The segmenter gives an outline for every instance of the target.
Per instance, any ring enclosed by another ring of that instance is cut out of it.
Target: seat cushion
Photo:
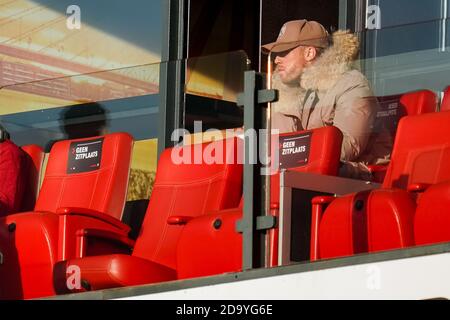
[[[414,245],[413,225],[416,206],[414,198],[406,191],[395,189],[384,189],[372,191],[363,192],[339,198],[332,202],[325,212],[320,224],[319,239],[319,254],[322,259],[339,257],[397,249],[410,247]]]
[[[80,268],[81,274],[81,280],[85,283],[89,284],[90,289],[97,290],[119,287],[141,285],[176,280],[176,271],[156,263],[147,260],[132,256],[131,255],[111,255],[92,257],[88,257],[80,259],[74,259],[67,262],[62,262],[55,267],[54,275],[56,279],[67,279],[66,270],[71,266],[76,266]],[[67,292],[68,288],[57,288],[58,293],[62,293]],[[66,281],[58,281],[54,282],[60,285],[66,283]]]

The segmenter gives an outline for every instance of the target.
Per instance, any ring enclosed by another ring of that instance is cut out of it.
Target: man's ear
[[[314,47],[306,47],[304,51],[304,57],[305,61],[310,62],[314,60],[317,57],[318,53],[317,49]]]

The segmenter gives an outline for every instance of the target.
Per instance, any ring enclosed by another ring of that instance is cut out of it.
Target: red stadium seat
[[[386,127],[392,137],[395,138],[399,122],[403,117],[436,112],[437,106],[437,97],[435,93],[429,90],[419,90],[421,91],[412,92],[399,95],[380,97],[378,99],[380,106],[380,110],[377,115],[377,125]],[[369,166],[369,170],[372,172],[375,182],[382,183],[384,179],[387,170],[387,166],[374,165],[376,166]],[[381,128],[375,128],[375,132],[380,132]]]
[[[417,245],[427,245],[450,242],[450,181],[446,182],[429,187],[427,191],[423,194],[417,208],[415,218],[415,240]]]
[[[129,248],[106,240],[104,235],[114,231],[117,239],[126,239],[130,228],[119,221],[125,201],[133,140],[131,136],[125,133],[117,133],[101,137],[59,142],[54,145],[51,151],[42,187],[34,211],[11,215],[0,220],[0,247],[6,259],[1,267],[0,280],[1,285],[0,298],[9,299],[33,298],[54,295],[53,278],[53,268],[57,262],[76,257],[114,252],[129,252]],[[97,235],[96,239],[88,238],[92,234]]]
[[[380,111],[377,116],[377,119],[381,119],[391,132],[394,137],[395,137],[399,122],[403,117],[436,112],[437,104],[437,97],[435,93],[429,90],[418,90],[420,91],[411,92],[398,95],[387,96],[378,98],[380,107]]]
[[[440,111],[450,111],[450,86],[445,89],[444,94],[443,100],[441,106]]]
[[[36,200],[38,195],[39,184],[39,180],[42,168],[44,156],[44,151],[40,146],[34,145],[28,145],[20,147],[28,156],[28,169],[27,171],[29,175],[28,180],[28,185],[26,189],[27,191],[24,196],[22,208],[21,212],[29,211],[33,210],[35,205]]]
[[[311,260],[353,255],[354,254],[404,248],[414,245],[414,215],[417,201],[420,201],[420,194],[427,186],[450,180],[450,168],[447,164],[450,160],[450,112],[407,117],[400,122],[395,143],[391,162],[382,189],[373,191],[350,195],[336,199],[327,197],[319,197],[313,200],[313,219],[311,243]],[[325,205],[329,206],[322,215]]]
[[[237,207],[242,195],[242,165],[238,159],[238,150],[243,149],[241,139],[228,140],[200,145],[169,149],[162,154],[158,166],[155,183],[147,211],[140,234],[136,242],[132,255],[111,255],[74,259],[64,263],[61,270],[64,270],[70,266],[80,266],[83,281],[89,284],[89,288],[95,290],[115,287],[136,285],[173,280],[177,278],[176,250],[181,232],[189,221],[208,212]],[[227,150],[217,157],[222,159],[219,163],[203,162],[192,163],[197,152],[204,153],[218,153],[214,150]],[[178,164],[171,156],[178,153],[190,163]],[[65,281],[65,271],[61,272],[61,277],[57,277],[63,284]]]
[[[179,243],[177,257],[178,265],[177,272],[180,279],[199,277],[240,271],[242,267],[242,236],[236,230],[236,224],[242,217],[242,205],[241,208],[212,213],[193,220],[188,223],[183,232]],[[312,132],[309,160],[308,164],[290,169],[295,171],[315,173],[327,175],[337,175],[339,166],[342,138],[342,133],[336,127],[324,127],[313,131],[284,135],[284,137],[295,136]],[[277,266],[278,244],[278,229],[270,230],[270,266]],[[272,177],[272,214],[278,216],[279,189],[279,174]]]

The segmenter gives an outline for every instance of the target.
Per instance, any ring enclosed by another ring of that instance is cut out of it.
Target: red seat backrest
[[[286,137],[299,135],[310,134],[312,135],[308,163],[301,166],[291,168],[290,170],[301,172],[307,172],[328,175],[337,175],[339,169],[341,149],[343,136],[340,130],[333,126],[329,126],[316,129],[310,131],[306,131],[281,135],[282,137]]]
[[[381,97],[378,98],[380,109],[377,115],[378,124],[385,126],[394,138],[396,136],[397,128],[400,120],[406,116],[418,115],[435,112],[437,107],[437,97],[435,93],[429,90],[422,90],[403,94]]]
[[[176,251],[180,234],[183,229],[182,225],[169,225],[167,219],[177,217],[196,217],[214,211],[238,207],[242,194],[242,179],[243,173],[242,158],[240,162],[238,150],[243,150],[243,142],[236,138],[222,141],[175,148],[164,151],[159,161],[154,186],[144,221],[132,255],[143,258],[176,270]],[[214,163],[202,161],[202,154],[212,154],[222,161]],[[187,160],[182,164],[177,164],[178,160],[173,158],[182,155]],[[218,153],[223,150],[222,154]]]
[[[392,155],[392,159],[383,185],[384,188],[395,188],[406,189],[410,184],[419,183],[435,184],[443,181],[450,180],[450,166],[446,165],[450,162],[450,112],[441,112],[422,115],[405,117],[401,121],[397,133]]]
[[[440,111],[450,111],[450,86],[445,89],[444,94],[443,100],[441,106]]]
[[[44,158],[44,151],[40,146],[36,145],[27,145],[20,148],[28,155],[28,159],[27,163],[28,169],[27,171],[28,175],[28,179],[27,183],[26,190],[23,201],[23,205],[21,209],[22,212],[29,211],[34,209],[38,193],[39,185],[39,180]]]
[[[43,182],[34,211],[56,212],[59,208],[74,207],[90,209],[104,213],[121,220],[126,198],[133,139],[128,133],[115,133],[100,137],[61,141],[54,144],[51,150]],[[101,152],[97,150],[100,146]]]
[[[310,154],[309,155],[308,163],[297,167],[290,168],[291,171],[314,173],[325,175],[337,175],[339,170],[341,149],[343,137],[342,132],[337,128],[333,126],[329,126],[310,131],[306,131],[286,134],[281,135],[280,137],[286,137],[303,135],[307,134],[311,134]],[[272,203],[279,203],[279,182],[280,176],[277,174],[272,177],[271,183]]]
[[[412,92],[403,94],[400,100],[400,104],[404,110],[404,116],[418,115],[436,112],[437,102],[437,97],[435,93],[429,90],[419,90],[421,91]]]

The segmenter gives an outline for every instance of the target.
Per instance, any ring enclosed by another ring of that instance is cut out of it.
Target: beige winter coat
[[[311,65],[305,69],[298,85],[287,86],[281,82],[276,73],[273,80],[274,87],[280,91],[280,97],[278,102],[274,104],[273,127],[283,132],[288,132],[313,129],[328,126],[335,126],[341,130],[344,136],[341,155],[341,175],[353,178],[370,179],[371,177],[367,166],[371,164],[383,164],[388,162],[392,146],[392,139],[382,125],[376,122],[376,116],[379,109],[379,105],[371,90],[369,82],[361,72],[352,67],[359,50],[358,38],[349,32],[339,31],[333,34],[333,45],[329,48]]]

